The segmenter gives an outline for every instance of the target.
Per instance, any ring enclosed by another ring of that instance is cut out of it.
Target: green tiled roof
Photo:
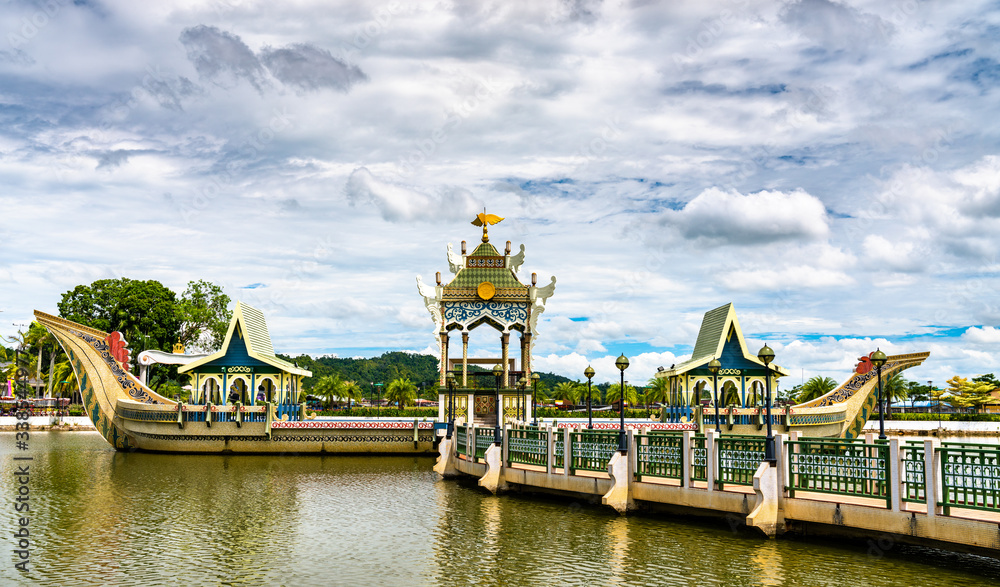
[[[471,255],[474,256],[501,256],[497,250],[491,243],[485,242],[478,245]]]
[[[474,288],[484,281],[489,281],[497,288],[528,288],[516,279],[513,273],[510,269],[502,268],[465,268],[460,271],[451,282],[446,285],[444,289],[455,288]]]
[[[692,355],[692,361],[708,356],[715,356],[720,342],[726,333],[724,331],[726,324],[726,320],[732,305],[733,304],[729,303],[705,313]]]

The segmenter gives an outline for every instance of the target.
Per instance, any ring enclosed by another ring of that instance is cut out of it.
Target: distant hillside
[[[407,377],[419,387],[431,388],[437,385],[438,377],[438,358],[428,355],[395,351],[386,353],[378,357],[360,359],[324,357],[316,358],[306,355],[295,356],[277,355],[313,372],[313,376],[304,381],[303,388],[309,391],[319,378],[328,375],[338,375],[343,380],[355,381],[364,387],[374,382],[388,383],[397,378]],[[550,387],[570,379],[557,375],[538,371],[540,383]],[[470,366],[470,371],[484,371],[482,367]]]

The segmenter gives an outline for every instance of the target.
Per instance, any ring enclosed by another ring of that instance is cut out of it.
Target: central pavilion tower
[[[489,240],[488,227],[504,219],[484,212],[471,223],[483,228],[481,242],[471,253],[467,253],[465,240],[461,244],[461,254],[456,254],[451,244],[446,245],[450,271],[454,276],[445,284],[438,271],[435,286],[426,285],[417,275],[418,289],[434,321],[434,333],[439,342],[440,356],[440,391],[439,415],[442,420],[446,417],[446,376],[449,371],[454,372],[456,381],[455,418],[492,424],[496,421],[495,379],[490,375],[488,386],[470,385],[469,364],[492,365],[502,365],[500,401],[503,408],[503,420],[517,418],[519,411],[527,419],[531,417],[529,402],[524,401],[524,391],[518,389],[518,382],[521,377],[531,380],[531,354],[539,316],[544,310],[547,299],[553,295],[556,283],[555,277],[544,287],[536,287],[536,274],[531,273],[531,285],[522,284],[517,275],[526,255],[523,243],[518,253],[511,256],[511,242],[507,240],[504,252],[500,253]],[[472,331],[485,324],[499,334],[500,358],[468,359],[469,338]],[[462,352],[460,361],[449,359],[450,335],[456,331],[461,336]],[[519,332],[520,362],[509,356],[512,331]],[[468,406],[474,406],[474,412],[470,418]]]

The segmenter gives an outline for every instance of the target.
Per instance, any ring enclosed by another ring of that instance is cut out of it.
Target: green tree
[[[395,402],[400,409],[413,403],[416,397],[417,392],[417,388],[409,378],[396,378],[386,388],[386,398],[390,403]]]
[[[647,382],[646,393],[646,399],[647,403],[665,403],[669,400],[670,388],[669,379],[653,377]]]
[[[344,384],[337,375],[328,375],[320,377],[311,390],[314,396],[322,398],[327,408],[332,407],[334,401],[342,399]]]
[[[620,402],[622,398],[621,387],[621,383],[613,383],[608,388],[606,395],[606,400],[608,403],[615,404]],[[638,400],[637,393],[634,387],[626,384],[625,387],[625,402],[630,405],[634,405]]]
[[[130,343],[133,354],[146,349],[171,350],[173,342],[177,339],[179,324],[176,307],[176,294],[155,280],[142,281],[126,278],[98,280],[88,286],[80,285],[63,294],[58,306],[61,317],[107,332],[120,331]]]
[[[556,384],[552,394],[553,399],[564,401],[564,404],[573,405],[577,403],[579,395],[579,386],[577,383],[570,381],[566,381]]]
[[[897,374],[884,381],[883,386],[883,396],[885,400],[887,409],[887,413],[891,413],[891,407],[894,402],[902,402],[907,399],[909,390],[905,379],[901,374]]]
[[[352,407],[350,402],[360,402],[362,398],[362,388],[354,381],[344,381],[341,390],[341,397],[348,399],[348,408]]]
[[[221,348],[232,316],[232,311],[228,309],[231,300],[218,285],[202,280],[189,282],[186,289],[176,304],[177,319],[179,323],[178,337],[181,343],[199,350],[207,351]]]
[[[813,376],[803,384],[799,393],[796,399],[797,403],[804,403],[820,397],[828,393],[837,387],[837,382],[829,377]]]

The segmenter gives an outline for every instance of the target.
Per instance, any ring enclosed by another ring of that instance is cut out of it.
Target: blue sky
[[[862,353],[931,350],[930,360],[907,375],[922,381],[1000,371],[999,223],[1000,215],[1000,10],[995,2],[762,2],[548,1],[514,2],[258,2],[250,0],[138,3],[113,0],[5,1],[0,12],[0,334],[8,335],[36,309],[52,312],[62,292],[100,278],[158,279],[179,293],[190,279],[207,279],[265,312],[278,351],[357,356],[398,349],[433,353],[432,323],[413,282],[447,272],[446,244],[477,240],[480,230],[468,224],[483,207],[507,219],[490,231],[495,241],[527,246],[523,273],[559,279],[541,322],[534,352],[536,367],[576,378],[592,362],[601,381],[614,377],[613,358],[622,351],[634,358],[629,377],[640,381],[690,353],[703,312],[733,301],[753,351],[766,340],[793,374],[845,377]],[[495,356],[497,336],[485,329],[472,336],[475,356]]]

